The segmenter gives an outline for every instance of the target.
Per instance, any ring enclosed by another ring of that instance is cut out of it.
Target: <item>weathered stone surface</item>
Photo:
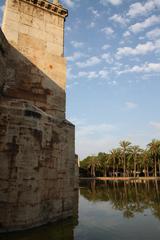
[[[66,10],[60,5],[58,8],[59,13],[39,6],[43,5],[39,3],[44,1],[18,0],[6,0],[6,5],[2,25],[2,29],[7,39],[13,47],[17,50],[19,56],[15,58],[16,51],[12,48],[11,53],[13,61],[7,64],[11,69],[16,60],[16,63],[12,80],[19,89],[14,87],[14,91],[9,85],[5,94],[8,96],[14,97],[22,99],[30,100],[32,103],[46,112],[53,115],[58,118],[65,118],[65,99],[66,77],[66,61],[63,56],[64,48],[64,21],[67,11],[64,15],[60,13]],[[51,4],[51,9],[57,7],[57,5]],[[23,62],[22,58],[19,53],[21,53],[23,57]],[[24,67],[26,68],[24,72]]]
[[[4,15],[3,30],[7,38],[7,40],[0,29],[0,173],[0,231],[5,231],[30,228],[52,221],[65,218],[72,215],[75,210],[75,191],[78,181],[77,164],[75,160],[74,131],[74,126],[65,119],[65,93],[66,63],[63,54],[63,44],[64,18],[66,15],[66,10],[59,4],[51,5],[51,8],[41,7],[36,6],[38,1],[16,0],[7,0]],[[58,10],[54,9],[56,5]]]

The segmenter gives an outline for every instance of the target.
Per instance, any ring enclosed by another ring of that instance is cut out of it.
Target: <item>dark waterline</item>
[[[158,181],[129,182],[125,181],[118,182],[114,181],[113,182],[105,181],[94,181],[96,180],[88,181],[85,180],[80,182],[79,201],[79,215],[75,214],[75,217],[66,221],[60,222],[56,224],[52,224],[36,229],[23,232],[6,234],[0,235],[0,240],[107,240],[105,239],[112,240],[160,240],[160,182]]]

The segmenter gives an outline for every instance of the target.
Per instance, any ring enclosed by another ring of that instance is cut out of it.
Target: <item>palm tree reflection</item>
[[[105,182],[93,180],[94,181],[81,182],[80,185],[84,187],[79,189],[82,196],[83,196],[88,200],[93,202],[108,201],[112,204],[113,209],[122,211],[125,218],[132,218],[138,213],[143,213],[146,209],[150,208],[152,212],[160,221],[160,191],[159,193],[160,186],[160,182],[156,181],[119,181],[105,181]]]

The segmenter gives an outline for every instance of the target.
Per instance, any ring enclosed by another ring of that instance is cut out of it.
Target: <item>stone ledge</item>
[[[40,8],[44,10],[46,10],[59,16],[65,18],[68,16],[68,10],[64,8],[63,7],[61,4],[56,4],[49,2],[45,0],[20,0],[22,1],[35,6],[35,5]]]

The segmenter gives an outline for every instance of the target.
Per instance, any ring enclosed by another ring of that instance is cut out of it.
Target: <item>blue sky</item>
[[[76,124],[76,151],[79,155],[81,159],[90,154],[95,154],[101,151],[107,151],[118,145],[119,141],[125,139],[130,141],[143,147],[153,138],[160,138],[160,112],[159,108],[160,102],[160,0],[143,0],[139,1],[131,0],[60,0],[69,10],[69,16],[66,21],[65,32],[65,55],[68,59],[67,92],[67,118]],[[2,7],[5,1],[0,1]],[[1,8],[1,16],[3,7]]]

